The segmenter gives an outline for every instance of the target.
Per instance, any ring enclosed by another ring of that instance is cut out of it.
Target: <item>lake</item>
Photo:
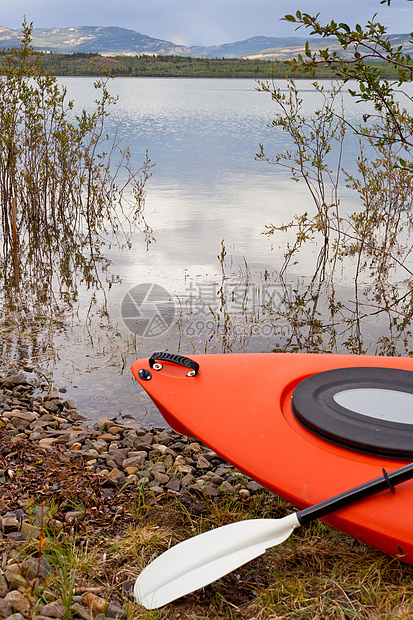
[[[289,147],[287,136],[270,126],[275,107],[268,94],[257,92],[255,81],[219,79],[116,78],[109,89],[120,97],[108,123],[108,132],[115,133],[123,146],[130,146],[134,167],[140,167],[146,148],[155,167],[146,187],[146,218],[154,233],[155,241],[147,248],[142,234],[135,232],[131,250],[120,250],[114,245],[107,254],[113,264],[108,270],[120,281],[97,292],[81,285],[79,299],[70,313],[47,334],[51,344],[48,355],[36,356],[36,349],[32,347],[32,359],[28,359],[26,346],[10,346],[10,360],[40,363],[46,376],[50,372],[57,387],[65,387],[69,396],[77,400],[81,412],[98,422],[121,414],[144,424],[163,424],[162,418],[131,377],[130,364],[137,357],[144,357],[156,350],[166,349],[183,353],[234,351],[269,351],[286,343],[288,327],[285,322],[270,322],[269,317],[283,303],[280,286],[272,276],[282,266],[284,237],[267,237],[262,234],[268,224],[280,225],[313,206],[304,186],[291,181],[289,171],[255,160],[261,142],[270,156]],[[92,78],[58,78],[77,108],[91,108],[96,94]],[[309,277],[316,250],[307,248],[302,261],[288,271],[287,287],[294,287],[298,279]],[[366,108],[356,105],[351,96],[345,96],[347,117],[354,123],[360,122]],[[307,110],[313,109],[318,99],[307,81],[299,84]],[[222,295],[227,299],[226,311],[236,316],[224,338],[216,333],[216,326],[225,323]],[[347,142],[343,165],[352,171],[357,153],[357,140]],[[352,196],[344,190],[342,197],[344,211],[354,208]],[[344,299],[347,275],[343,271],[342,279]],[[378,328],[373,321],[370,330]]]

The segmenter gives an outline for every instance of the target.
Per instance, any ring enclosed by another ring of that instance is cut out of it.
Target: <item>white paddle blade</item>
[[[189,539],[171,548],[157,558],[142,571],[135,583],[134,594],[137,601],[147,609],[156,609],[180,597],[207,585],[262,554],[270,547],[278,545],[290,536],[293,530],[300,525],[295,513],[280,519],[258,519],[242,521],[217,528]]]

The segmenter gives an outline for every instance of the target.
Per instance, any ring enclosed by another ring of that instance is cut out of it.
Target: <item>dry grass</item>
[[[124,532],[110,538],[88,539],[87,552],[92,560],[88,562],[85,554],[77,561],[75,590],[84,588],[85,583],[92,587],[104,589],[108,595],[117,597],[127,611],[130,619],[204,620],[208,619],[261,620],[369,619],[374,620],[407,619],[413,618],[413,569],[375,551],[321,523],[300,531],[283,544],[218,581],[156,611],[147,611],[133,601],[133,584],[143,567],[171,545],[195,533],[224,523],[213,519],[217,509],[206,502],[204,515],[194,514],[177,499],[171,497],[149,507]],[[255,500],[240,505],[231,513],[230,521],[249,517],[255,512]],[[75,546],[85,545],[85,535],[75,541]],[[279,512],[279,503],[274,498],[275,511]],[[184,529],[189,517],[193,525]]]
[[[281,500],[264,491],[246,500],[222,499],[215,502],[200,497],[164,495],[156,498],[149,492],[133,488],[113,489],[110,495],[104,494],[92,475],[51,453],[41,453],[34,446],[26,449],[18,445],[8,447],[2,444],[2,458],[19,470],[19,477],[5,483],[1,491],[4,509],[14,509],[25,496],[34,505],[41,500],[44,504],[45,525],[50,513],[64,525],[57,535],[45,527],[45,541],[40,554],[56,566],[42,594],[44,600],[62,600],[69,613],[70,597],[90,590],[127,610],[129,620],[214,620],[218,619],[239,620],[350,620],[357,619],[380,620],[409,619],[413,617],[413,568],[381,554],[320,522],[298,530],[284,543],[216,582],[155,611],[147,611],[133,600],[133,587],[137,576],[148,563],[172,545],[196,534],[227,523],[255,517],[277,518],[293,509]],[[17,551],[21,561],[29,555],[39,555],[39,541],[23,543],[2,540],[0,547],[4,558]],[[86,518],[78,523],[65,522],[65,513],[75,499],[85,510]],[[48,472],[55,475],[59,467],[60,490],[53,493],[48,482]],[[64,487],[65,478],[68,486],[66,494]]]

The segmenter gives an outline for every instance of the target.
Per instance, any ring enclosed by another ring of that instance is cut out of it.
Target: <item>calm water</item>
[[[219,311],[218,294],[222,273],[218,257],[225,239],[225,272],[235,278],[247,271],[253,285],[264,281],[265,275],[279,269],[282,263],[281,242],[262,236],[266,224],[280,224],[290,220],[294,214],[312,207],[303,185],[291,182],[288,172],[253,159],[262,142],[270,155],[289,146],[285,135],[267,127],[273,116],[273,106],[269,95],[257,92],[255,81],[248,80],[120,78],[111,83],[111,91],[119,95],[119,101],[113,112],[109,126],[110,131],[117,131],[122,144],[130,146],[135,166],[139,166],[146,148],[156,165],[147,186],[146,216],[156,238],[147,251],[142,235],[136,233],[131,251],[111,250],[112,272],[122,281],[105,292],[110,319],[98,314],[101,293],[92,313],[87,315],[93,292],[83,290],[77,307],[60,332],[53,335],[55,359],[40,361],[52,372],[57,385],[66,387],[70,396],[76,398],[82,410],[94,420],[102,420],[120,413],[146,423],[161,423],[161,418],[131,378],[129,367],[135,357],[144,357],[155,350],[167,348],[185,353],[222,350],[222,343],[212,335],[213,325],[205,320],[169,328],[158,335],[133,335],[121,319],[121,302],[131,288],[146,284],[158,284],[171,293],[178,318],[186,313],[188,296],[193,295],[192,314],[199,312],[201,302],[215,313]],[[96,96],[92,78],[60,78],[77,106],[88,108]],[[273,335],[260,332],[247,342],[233,338],[232,350],[269,351],[274,345]],[[309,249],[308,260],[291,271],[291,278],[309,275],[312,256]],[[317,97],[304,81],[301,88],[308,110],[315,106]],[[346,107],[353,122],[360,121],[363,111],[348,97]],[[351,167],[356,155],[356,141],[347,144],[345,166]],[[238,289],[231,283],[229,293],[233,298],[232,309],[236,310]]]

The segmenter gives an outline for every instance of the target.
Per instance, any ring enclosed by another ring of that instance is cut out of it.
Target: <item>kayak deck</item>
[[[384,467],[388,472],[398,468],[408,459],[368,454],[336,444],[312,432],[296,419],[291,404],[295,387],[314,374],[342,368],[386,368],[413,371],[413,359],[366,356],[302,354],[265,354],[198,355],[190,358],[200,365],[198,373],[163,359],[159,369],[151,367],[148,359],[135,361],[131,371],[148,393],[170,426],[180,433],[198,438],[247,475],[301,509],[317,503],[380,475]],[[342,531],[392,556],[413,565],[413,529],[411,518],[413,507],[413,480],[399,486],[394,495],[389,490],[325,517],[325,521]],[[139,371],[148,371],[150,378],[140,378]]]

